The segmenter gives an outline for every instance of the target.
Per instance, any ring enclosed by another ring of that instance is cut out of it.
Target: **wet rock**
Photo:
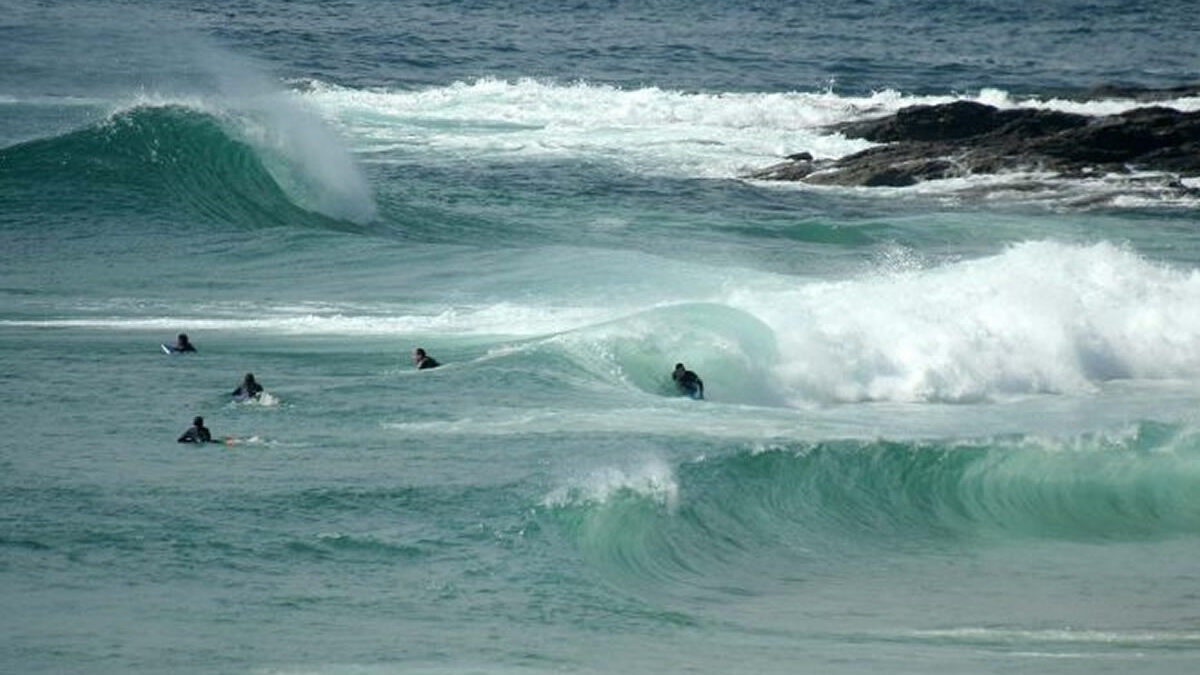
[[[974,102],[961,101],[935,106],[912,106],[885,118],[837,125],[829,130],[883,144],[836,160],[815,160],[807,153],[796,153],[783,162],[749,174],[748,178],[859,186],[907,186],[917,182],[961,176],[1027,170],[1050,172],[1066,177],[1139,171],[1170,172],[1184,178],[1200,175],[1200,112],[1185,112],[1163,107],[1143,107],[1117,115],[1097,117],[1044,110],[1019,109],[1005,110]]]

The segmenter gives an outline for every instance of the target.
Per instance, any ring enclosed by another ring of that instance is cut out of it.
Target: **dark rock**
[[[922,105],[905,108],[890,117],[869,121],[849,123],[833,127],[848,137],[858,138],[881,143],[904,141],[940,141],[972,137],[992,130],[999,125],[996,121],[997,111],[994,107],[966,101],[958,101],[953,103],[935,106]]]
[[[1023,109],[1003,110],[977,103],[962,101],[936,106],[912,106],[885,118],[838,125],[830,129],[846,135],[885,144],[832,161],[813,160],[809,153],[795,153],[785,162],[752,173],[746,177],[767,180],[789,180],[825,184],[871,186],[904,186],[924,181],[974,174],[1036,169],[1069,177],[1140,170],[1171,172],[1183,177],[1200,176],[1200,112],[1185,113],[1165,107],[1138,108],[1118,115],[1095,117],[1051,111]]]
[[[859,161],[844,165],[840,159],[819,171],[810,172],[804,181],[815,184],[854,185],[876,187],[905,187],[924,180],[933,180],[951,177],[961,173],[950,158],[933,156],[912,148],[894,149],[888,145],[858,153]]]
[[[814,162],[806,160],[794,160],[783,162],[746,174],[744,178],[759,180],[794,181],[802,180],[814,171]]]
[[[1018,109],[999,112],[997,116],[1003,122],[992,134],[998,138],[1003,137],[1020,139],[1040,137],[1087,126],[1092,119],[1083,115],[1047,110]]]

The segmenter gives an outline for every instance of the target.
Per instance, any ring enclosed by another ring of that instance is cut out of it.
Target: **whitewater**
[[[831,160],[873,147],[831,127],[953,101],[1101,116],[1153,105],[1197,112],[1196,82],[1199,25],[1190,3],[1047,2],[1019,11],[989,3],[605,3],[222,2],[172,2],[0,3],[0,414],[0,669],[9,672],[329,674],[438,673],[1191,673],[1200,651],[1200,580],[1200,244],[1196,179],[1149,172],[1065,178],[1038,170],[928,182],[904,188],[845,188],[746,179],[798,151]],[[704,378],[706,401],[678,397],[669,374],[678,361]],[[175,442],[198,414],[218,441],[206,446]],[[248,372],[267,388],[263,398],[238,403],[229,394]],[[190,335],[196,354],[163,354],[179,332]],[[410,352],[424,347],[442,366],[417,372]]]

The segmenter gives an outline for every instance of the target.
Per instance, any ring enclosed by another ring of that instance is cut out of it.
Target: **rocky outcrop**
[[[1118,115],[1096,117],[1044,110],[1020,109],[1002,110],[975,102],[960,101],[942,105],[908,107],[886,118],[836,125],[830,131],[883,144],[836,160],[814,160],[807,152],[791,156],[785,162],[748,174],[753,179],[802,181],[817,184],[864,186],[908,186],[920,181],[1011,171],[1034,170],[1067,177],[1140,171],[1163,171],[1183,177],[1200,176],[1200,112],[1186,113],[1163,107],[1138,108]]]

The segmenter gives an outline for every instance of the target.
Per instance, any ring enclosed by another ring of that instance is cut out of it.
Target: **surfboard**
[[[232,399],[236,402],[257,401],[267,402],[269,395],[265,390],[261,390],[256,394],[248,394],[243,391],[239,391],[231,395]]]
[[[160,344],[161,349],[164,353],[169,355],[173,353],[173,352],[170,347],[169,347],[165,344]]]

